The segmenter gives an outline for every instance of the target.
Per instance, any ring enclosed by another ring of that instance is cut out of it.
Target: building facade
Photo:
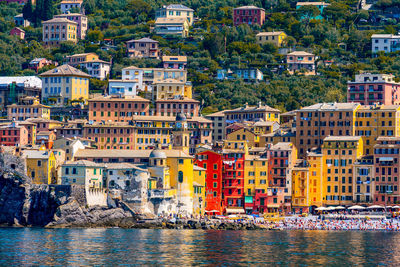
[[[241,24],[246,24],[250,25],[257,24],[261,26],[265,23],[265,9],[254,6],[241,6],[243,7],[234,8],[233,11],[233,22],[234,26],[238,26]]]
[[[62,42],[66,41],[70,41],[76,43],[77,41],[77,22],[72,21],[65,18],[54,18],[47,21],[42,22],[43,28],[43,41],[45,45],[52,46],[58,46]]]

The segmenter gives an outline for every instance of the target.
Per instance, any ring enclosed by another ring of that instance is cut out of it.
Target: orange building
[[[99,97],[88,100],[89,106],[89,120],[94,122],[107,121],[120,122],[127,121],[131,120],[133,116],[138,115],[149,115],[149,111],[150,101],[139,96],[122,98],[109,96],[107,97]]]
[[[28,130],[23,126],[17,125],[19,124],[12,122],[14,123],[12,123],[8,125],[0,126],[0,145],[3,146],[23,146],[28,144]]]
[[[190,117],[195,117],[199,116],[199,101],[190,98],[184,97],[180,97],[178,98],[164,99],[160,99],[155,101],[156,105],[156,115],[159,116],[176,116],[176,114],[182,112],[186,114]]]

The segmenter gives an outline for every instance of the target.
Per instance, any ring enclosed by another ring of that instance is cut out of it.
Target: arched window
[[[179,183],[182,183],[183,181],[183,173],[184,172],[180,171],[178,173],[178,179]]]

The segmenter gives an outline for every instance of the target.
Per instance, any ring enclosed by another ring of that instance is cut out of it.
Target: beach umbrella
[[[337,209],[335,207],[331,206],[332,207],[329,207],[325,210],[331,211]]]
[[[367,209],[384,209],[384,207],[379,205],[374,205],[367,207]]]
[[[398,209],[400,208],[400,206],[396,206],[398,205],[394,206],[391,208]]]
[[[347,208],[350,210],[362,210],[366,208],[358,205],[354,205],[354,206]]]
[[[386,208],[392,208],[392,206],[386,206]]]
[[[334,208],[338,210],[340,209],[344,209],[346,208],[342,206],[338,206]]]
[[[320,207],[315,209],[318,211],[324,211],[328,209],[324,207]]]

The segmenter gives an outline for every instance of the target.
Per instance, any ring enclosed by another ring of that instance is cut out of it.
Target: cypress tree
[[[22,11],[24,19],[31,21],[33,21],[34,16],[33,11],[34,13],[32,2],[33,1],[29,0],[24,6]]]
[[[44,0],[43,3],[43,20],[49,20],[53,18],[54,12],[53,1],[51,0]]]

